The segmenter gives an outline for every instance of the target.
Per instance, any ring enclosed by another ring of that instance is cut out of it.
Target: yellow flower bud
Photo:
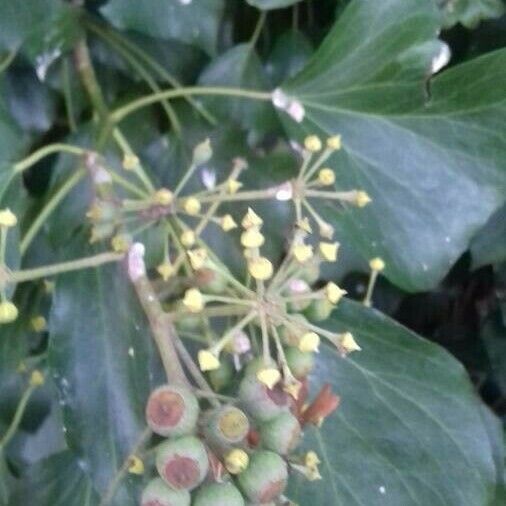
[[[17,224],[17,218],[15,214],[11,212],[10,208],[5,208],[7,209],[0,210],[0,226],[8,228],[13,227]]]
[[[133,154],[125,154],[122,161],[122,166],[124,170],[131,171],[136,169],[139,165],[139,158]]]
[[[332,243],[326,242],[320,242],[319,246],[320,254],[326,261],[333,262],[337,260],[337,255],[340,245],[336,242]]]
[[[336,179],[335,174],[333,170],[329,168],[324,168],[319,171],[318,176],[318,180],[321,185],[325,186],[329,186],[334,184]]]
[[[370,268],[374,271],[379,272],[383,271],[385,267],[385,263],[380,257],[376,257],[376,258],[371,259],[369,263]]]
[[[191,247],[195,244],[196,240],[196,236],[194,231],[190,230],[185,230],[181,235],[180,240],[181,238],[181,243],[186,247]]]
[[[368,194],[364,191],[357,191],[356,194],[354,202],[359,208],[363,208],[371,202],[371,199]]]
[[[35,370],[31,373],[29,381],[30,386],[36,387],[44,384],[45,380],[44,376],[42,372],[38,370]]]
[[[191,265],[194,270],[199,270],[203,268],[206,262],[207,258],[207,251],[201,247],[197,249],[188,251],[188,255]]]
[[[258,227],[252,227],[243,232],[241,236],[241,243],[243,247],[248,248],[258,248],[264,244],[265,239],[261,232],[260,232]]]
[[[4,323],[8,323],[12,322],[16,320],[18,316],[18,310],[16,306],[12,302],[8,301],[2,301],[0,304],[0,324]]]
[[[242,183],[241,183],[234,179],[228,179],[226,183],[227,192],[230,194],[235,194],[242,187]]]
[[[160,275],[164,281],[169,281],[167,280],[175,274],[175,273],[173,265],[171,264],[169,260],[166,260],[157,266],[157,271]]]
[[[242,226],[247,229],[250,228],[255,227],[259,227],[263,224],[263,220],[250,208],[249,207],[247,212],[243,218],[242,222]]]
[[[193,152],[193,163],[196,165],[200,165],[208,162],[211,158],[213,154],[211,143],[209,138],[208,138],[196,146]]]
[[[325,222],[320,222],[319,227],[320,235],[325,238],[330,239],[333,237],[334,233],[334,228],[329,224]]]
[[[124,234],[116,234],[111,240],[111,244],[112,248],[115,252],[122,253],[127,252],[131,244],[131,238]]]
[[[248,468],[249,462],[249,457],[247,453],[243,450],[239,448],[236,448],[229,451],[225,456],[224,462],[227,470],[230,474],[235,475],[240,474]]]
[[[298,221],[297,224],[298,228],[310,234],[311,232],[312,234],[312,228],[310,224],[309,219],[306,217],[304,217],[304,218]]]
[[[272,368],[261,369],[261,370],[257,372],[257,378],[261,383],[265,385],[270,389],[271,389],[279,382],[281,378],[281,374],[278,369]]]
[[[128,459],[128,473],[136,475],[140,475],[144,474],[145,469],[143,461],[137,456],[135,455],[131,455]]]
[[[230,231],[231,230],[237,228],[237,225],[233,217],[229,214],[223,216],[220,220],[220,225],[222,229],[226,232]]]
[[[165,188],[163,188],[156,191],[153,197],[154,202],[159,205],[163,206],[167,206],[171,204],[174,200],[174,196],[172,192]]]
[[[328,148],[333,150],[337,150],[341,149],[342,145],[342,139],[340,135],[335,135],[333,136],[328,138],[327,141],[327,146]]]
[[[305,456],[305,466],[309,468],[313,468],[318,466],[318,465],[322,463],[318,456],[314,451],[308,451]]]
[[[313,257],[313,247],[310,245],[300,244],[293,247],[292,251],[295,258],[299,263],[304,263]]]
[[[309,135],[311,136],[306,137],[304,141],[304,145],[307,150],[311,152],[317,152],[321,150],[322,148],[322,143],[318,136],[314,135]]]
[[[200,350],[198,353],[198,360],[200,369],[204,372],[218,369],[220,366],[220,362],[218,358],[215,354],[208,350]]]
[[[198,289],[194,288],[189,288],[185,293],[183,300],[183,304],[190,312],[194,313],[198,313],[202,311],[205,305],[205,302],[202,293]]]
[[[200,211],[201,209],[201,205],[199,201],[194,197],[190,197],[185,200],[185,201],[183,206],[186,213],[192,216],[193,216],[197,215]]]
[[[40,315],[39,316],[33,317],[30,322],[32,327],[35,332],[41,332],[47,329],[47,322],[44,316]]]
[[[303,352],[318,352],[319,347],[320,343],[320,337],[314,332],[306,332],[301,338],[298,345],[299,350]]]
[[[353,335],[349,332],[345,332],[341,337],[341,346],[346,353],[350,353],[356,351],[361,351],[361,348],[355,340]]]
[[[284,385],[283,390],[296,400],[299,398],[301,387],[302,389],[302,383],[294,379],[294,380]]]
[[[326,285],[325,290],[325,294],[328,300],[333,304],[337,304],[341,299],[347,293],[344,289],[343,291],[339,286],[332,282],[330,282]]]
[[[254,279],[259,280],[267,280],[271,278],[273,274],[273,267],[271,262],[267,258],[263,257],[259,257],[250,260],[248,264],[248,270],[250,274]]]

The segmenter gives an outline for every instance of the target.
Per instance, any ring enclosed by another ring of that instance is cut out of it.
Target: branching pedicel
[[[176,188],[154,188],[136,156],[128,148],[124,149],[123,169],[138,178],[140,186],[110,169],[98,154],[72,147],[65,150],[82,157],[97,194],[87,216],[92,224],[91,242],[110,241],[113,251],[107,258],[93,257],[46,268],[52,274],[127,257],[128,273],[149,320],[169,382],[152,392],[145,411],[149,429],[167,439],[156,448],[156,466],[159,477],[149,483],[143,495],[141,506],[200,505],[289,504],[283,495],[289,471],[301,473],[310,480],[320,479],[316,453],[296,453],[305,424],[319,424],[338,407],[339,400],[326,385],[311,404],[307,404],[308,379],[322,338],[326,339],[344,355],[361,349],[350,332],[335,334],[311,322],[326,319],[346,292],[332,282],[315,289],[321,262],[336,262],[340,245],[333,240],[334,230],[318,213],[312,204],[316,199],[335,200],[361,207],[371,202],[367,194],[359,190],[340,192],[334,190],[335,174],[324,163],[342,146],[339,135],[327,139],[325,147],[317,136],[306,137],[299,176],[276,187],[252,191],[242,189],[241,174],[247,167],[245,160],[235,160],[228,179],[192,195],[183,193],[194,172],[213,157],[209,140],[195,147],[192,164]],[[263,220],[254,210],[255,200],[275,199],[293,204],[295,221],[285,258],[275,271],[272,260],[261,254],[265,239],[262,232]],[[212,223],[226,233],[239,228],[245,263],[245,277],[235,277],[201,238],[202,232]],[[149,280],[144,263],[144,247],[135,236],[154,223],[166,225],[165,260],[157,267],[158,281]],[[41,274],[27,271],[10,272],[3,267],[0,318],[3,323],[17,319],[17,308],[6,298],[6,285]],[[4,266],[7,230],[16,224],[16,217],[7,209],[0,212],[1,259]],[[221,204],[241,201],[252,204],[238,224],[231,214],[219,214]],[[196,365],[178,336],[195,338],[201,342]],[[376,276],[385,267],[381,259],[371,260],[372,273],[365,302],[369,306]],[[142,472],[144,465],[138,456],[132,455],[130,472]],[[227,330],[215,337],[225,323]],[[139,226],[132,231],[132,222]]]

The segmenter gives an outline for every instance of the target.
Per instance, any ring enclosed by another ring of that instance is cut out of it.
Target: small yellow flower
[[[327,146],[328,148],[333,150],[337,150],[341,149],[342,145],[342,139],[340,135],[336,135],[329,137],[327,140]]]
[[[16,306],[12,302],[8,301],[2,301],[0,304],[0,324],[13,322],[17,319],[18,315],[18,310]]]
[[[362,208],[366,206],[372,201],[369,195],[364,191],[357,191],[355,197],[354,203],[360,208]]]
[[[168,281],[168,279],[172,277],[175,273],[173,265],[172,265],[168,259],[167,259],[159,265],[157,267],[157,271],[160,275],[164,281]]]
[[[205,305],[204,298],[201,292],[196,288],[189,288],[185,293],[183,300],[183,304],[190,312],[194,313],[198,313],[202,311]]]
[[[301,387],[302,389],[302,383],[300,382],[295,379],[283,385],[283,390],[296,400],[299,398]]]
[[[196,240],[196,235],[194,231],[190,230],[185,230],[181,235],[180,240],[181,238],[181,243],[186,247],[191,247],[195,244]]]
[[[306,137],[304,141],[304,145],[306,149],[307,150],[314,153],[320,151],[322,148],[322,143],[318,136],[314,135],[309,135],[311,136]]]
[[[241,183],[235,179],[228,179],[226,182],[226,188],[228,193],[231,194],[235,194],[242,187],[242,183]]]
[[[330,239],[333,237],[334,233],[334,228],[329,224],[325,222],[320,222],[319,227],[320,235],[325,238]]]
[[[236,448],[229,451],[225,456],[224,460],[225,466],[227,470],[230,474],[237,475],[241,473],[247,469],[249,465],[249,457],[247,453],[243,450],[239,448]]]
[[[294,246],[292,250],[294,258],[300,263],[304,263],[313,257],[313,247],[310,245],[303,244],[299,244]]]
[[[264,244],[265,239],[262,233],[260,232],[258,227],[251,227],[241,234],[241,243],[243,247],[248,248],[258,248]]]
[[[192,216],[193,216],[197,215],[200,211],[201,209],[201,205],[197,198],[193,197],[189,197],[184,201],[184,205],[183,206],[186,213]]]
[[[94,222],[98,222],[102,217],[102,213],[101,208],[96,202],[91,205],[89,209],[86,213],[86,217],[91,221]]]
[[[0,226],[8,228],[13,227],[17,224],[17,218],[15,214],[8,208],[5,209],[1,210],[0,211]]]
[[[198,360],[200,369],[204,372],[218,369],[220,366],[220,362],[218,358],[215,354],[208,350],[200,350],[198,353]]]
[[[299,342],[298,347],[300,351],[309,353],[314,352],[318,352],[319,347],[320,343],[320,337],[314,332],[306,332],[301,338]]]
[[[334,283],[329,281],[325,288],[325,294],[327,299],[333,304],[337,304],[341,299],[347,292]]]
[[[206,262],[207,258],[207,251],[203,248],[199,248],[197,249],[188,251],[188,255],[191,265],[194,270],[199,270],[203,268]]]
[[[300,220],[297,223],[298,228],[299,228],[305,232],[310,233],[308,234],[312,233],[312,229],[308,218],[306,217],[305,217]]]
[[[145,469],[143,461],[137,456],[135,455],[131,455],[128,459],[128,473],[136,475],[140,475],[144,474]]]
[[[128,171],[132,171],[136,169],[139,165],[139,158],[133,154],[125,154],[122,161],[122,166],[124,170]]]
[[[111,240],[111,245],[114,252],[123,253],[127,252],[131,244],[131,238],[124,234],[116,234]]]
[[[361,348],[356,341],[352,333],[348,332],[345,332],[341,337],[341,346],[345,353],[350,353],[356,351],[361,351]]]
[[[261,383],[265,385],[270,389],[271,389],[279,382],[281,378],[281,374],[278,369],[272,368],[265,368],[257,372],[257,378]]]
[[[263,220],[254,212],[252,208],[248,208],[248,210],[243,219],[241,225],[246,229],[254,227],[259,227],[263,224]]]
[[[30,386],[36,387],[44,384],[45,380],[44,376],[42,372],[38,370],[35,370],[31,373],[29,381]]]
[[[233,229],[237,228],[237,224],[233,218],[230,214],[228,214],[223,216],[220,220],[220,225],[222,229],[226,232],[227,232]]]
[[[383,271],[385,268],[385,263],[380,257],[376,257],[376,258],[371,259],[369,263],[370,268],[374,271],[379,272]]]
[[[250,260],[248,264],[248,270],[250,274],[254,279],[259,280],[267,280],[271,278],[273,274],[273,267],[271,262],[267,258],[263,257],[259,257]]]
[[[162,206],[166,206],[170,205],[173,201],[174,200],[174,196],[172,192],[168,189],[164,188],[160,188],[162,189],[157,190],[153,196],[153,199],[155,203]]]
[[[314,468],[321,464],[321,461],[315,451],[308,451],[305,456],[305,466],[309,468]]]
[[[333,262],[337,260],[337,255],[340,245],[336,242],[332,243],[328,242],[320,242],[319,246],[320,254],[326,261]]]
[[[41,332],[47,329],[47,322],[44,316],[40,315],[39,316],[33,317],[30,322],[31,324],[32,329],[36,332]]]
[[[325,186],[329,186],[334,184],[336,179],[335,174],[333,170],[329,168],[324,168],[319,171],[318,176],[318,180],[321,185]]]

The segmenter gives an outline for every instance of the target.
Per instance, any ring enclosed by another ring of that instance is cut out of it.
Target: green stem
[[[67,57],[63,59],[62,65],[61,76],[63,88],[65,108],[67,116],[69,128],[70,128],[71,132],[75,132],[77,130],[77,126],[75,117],[75,113],[72,101],[72,92],[70,80],[70,70],[69,61]]]
[[[15,174],[21,173],[37,163],[44,158],[55,153],[67,153],[79,156],[84,156],[87,152],[87,150],[77,146],[59,143],[53,143],[45,146],[39,149],[24,159],[14,164],[13,168]]]
[[[262,30],[265,24],[267,16],[267,12],[266,11],[262,11],[260,15],[254,31],[250,41],[250,44],[252,48],[255,46],[258,40]]]
[[[10,272],[8,276],[8,283],[14,284],[52,276],[63,273],[95,267],[108,263],[120,261],[125,255],[111,252],[107,252],[79,259],[41,267],[30,269],[15,271]]]
[[[207,95],[237,97],[247,98],[255,100],[271,101],[271,93],[251,90],[245,90],[238,88],[216,87],[185,87],[187,88],[172,89],[139,98],[117,109],[112,113],[111,118],[113,122],[117,123],[123,120],[127,116],[140,109],[146,107],[163,100],[194,95]]]
[[[24,255],[37,234],[49,217],[62,201],[82,179],[86,174],[85,169],[81,169],[76,172],[54,193],[41,211],[36,217],[20,241],[20,252],[22,256]]]
[[[18,51],[17,47],[16,49],[10,51],[2,62],[0,62],[0,74],[4,72],[8,68],[15,58],[18,52]]]
[[[0,454],[15,434],[17,430],[22,419],[31,396],[36,387],[37,386],[29,385],[23,394],[20,400],[15,413],[12,421],[3,437],[0,440]]]

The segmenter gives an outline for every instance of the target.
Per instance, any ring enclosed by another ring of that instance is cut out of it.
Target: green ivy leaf
[[[334,347],[324,346],[311,382],[321,384],[329,382],[342,401],[337,413],[325,422],[321,430],[311,429],[306,430],[306,447],[315,450],[323,461],[320,467],[323,481],[309,483],[303,479],[294,479],[290,498],[302,504],[327,504],[352,506],[370,504],[387,504],[391,506],[417,506],[424,505],[459,506],[464,505],[487,506],[494,497],[497,477],[491,445],[482,419],[480,404],[461,365],[444,350],[421,338],[382,314],[353,302],[344,301],[335,312],[327,327],[334,331],[352,331],[363,350],[343,359]]]
[[[459,23],[468,28],[474,28],[482,21],[488,19],[500,17],[504,12],[504,4],[502,0],[438,0],[438,3],[443,13],[443,24],[445,28],[449,28]]]
[[[497,264],[506,261],[506,205],[505,205],[495,213],[481,230],[476,235],[472,240],[470,248],[473,261],[474,268],[489,264]]]
[[[98,502],[98,497],[91,484],[89,479],[79,465],[74,455],[69,451],[64,451],[51,456],[30,467],[16,486],[10,498],[8,506],[18,506],[22,504],[33,504],[39,506],[96,506]]]
[[[248,3],[253,6],[263,10],[269,10],[282,8],[290,6],[296,4],[302,0],[247,0]]]
[[[223,12],[224,0],[202,0],[190,2],[182,2],[178,0],[152,0],[140,3],[135,0],[109,0],[107,4],[101,8],[102,14],[114,25],[119,29],[132,30],[154,37],[165,39],[174,39],[197,46],[209,54],[214,54],[216,50],[219,27]]]
[[[97,490],[102,493],[107,489],[118,470],[140,439],[145,427],[144,408],[150,390],[162,381],[157,357],[146,321],[128,281],[122,264],[63,275],[57,280],[50,321],[49,363],[60,395],[68,446],[79,455]],[[124,480],[116,496],[118,504],[136,505],[141,481],[137,477]],[[79,240],[69,249],[79,256],[90,253]]]
[[[504,171],[505,145],[501,138],[506,98],[506,87],[498,85],[505,79],[506,51],[497,51],[442,73],[427,83],[435,57],[441,58],[442,45],[435,39],[438,28],[438,13],[431,3],[414,0],[385,0],[380,3],[369,0],[354,0],[347,8],[311,61],[300,74],[283,86],[285,93],[299,100],[305,107],[306,119],[300,128],[286,120],[288,131],[300,139],[309,132],[324,135],[342,133],[344,148],[329,160],[335,170],[339,189],[362,188],[372,196],[373,203],[364,209],[351,209],[339,214],[334,209],[333,220],[346,231],[346,236],[366,258],[382,256],[387,264],[386,274],[392,282],[408,290],[428,289],[436,285],[468,245],[471,238],[504,201],[506,190]]]

